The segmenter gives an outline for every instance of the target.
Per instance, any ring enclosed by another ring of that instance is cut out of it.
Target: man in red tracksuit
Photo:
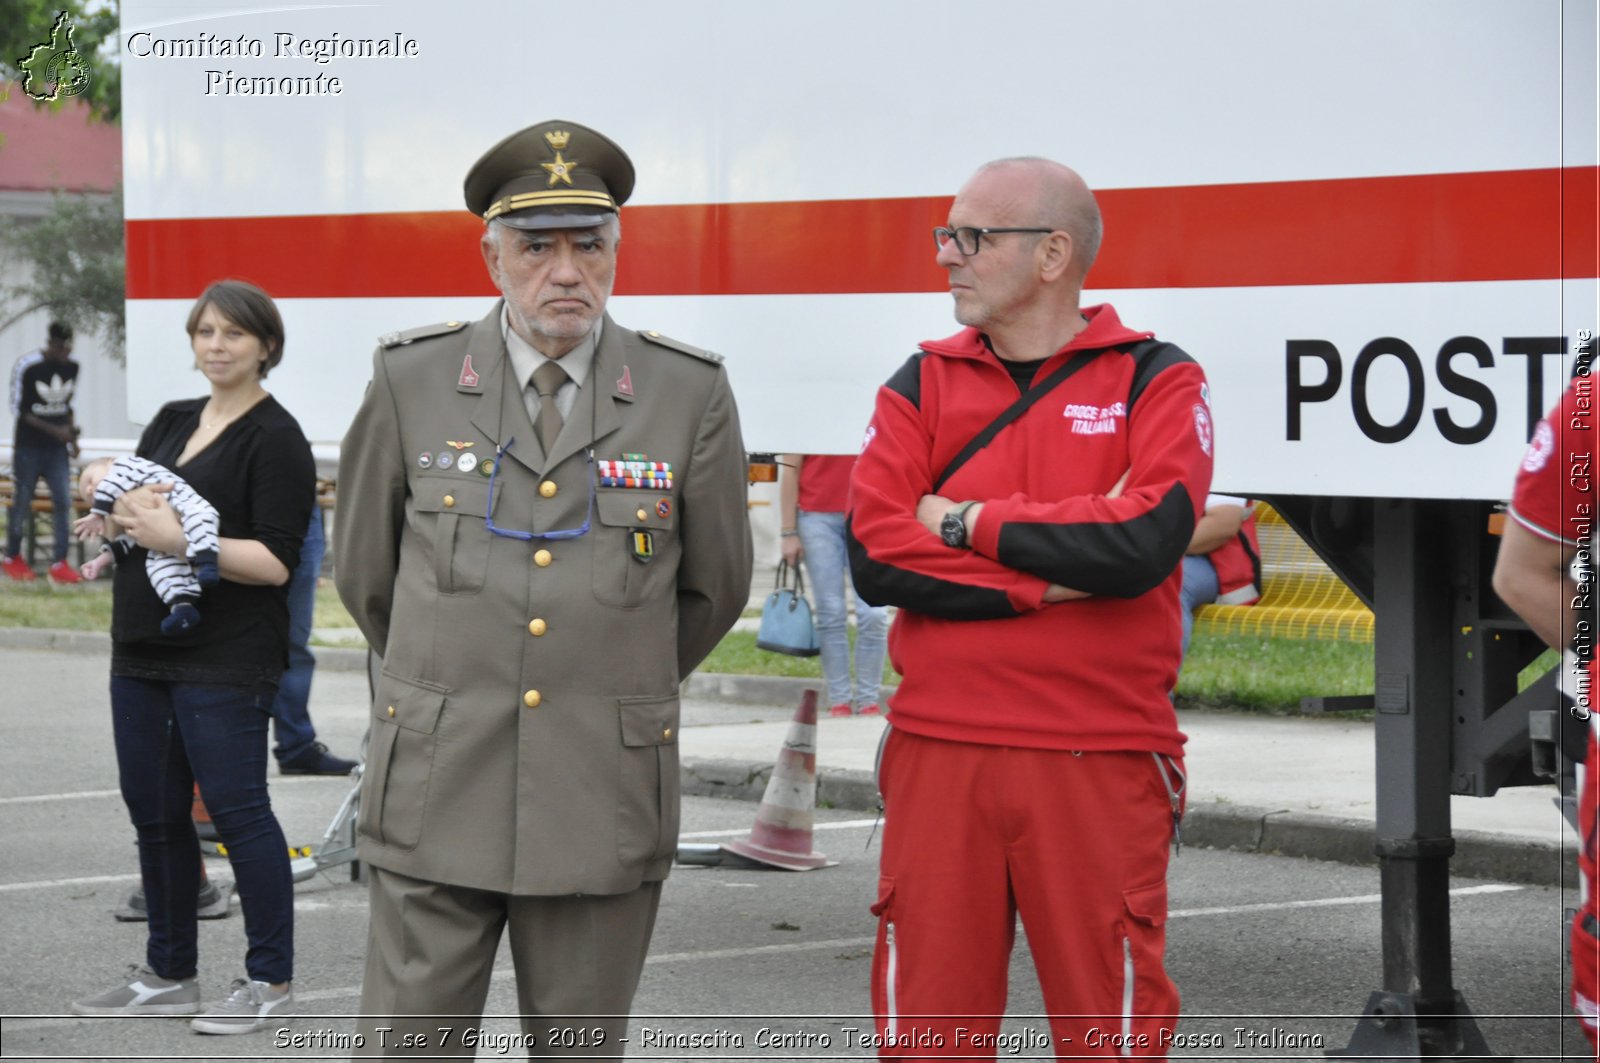
[[[882,1056],[994,1053],[1017,914],[1024,921],[1059,1054],[1163,1057],[1172,1043],[1179,997],[1163,966],[1167,855],[1183,808],[1183,738],[1169,698],[1179,665],[1179,565],[1210,487],[1213,441],[1209,394],[1201,368],[1182,351],[1123,325],[1110,305],[1081,307],[1079,295],[1101,238],[1095,197],[1075,172],[1045,159],[1011,159],[986,165],[963,187],[935,238],[964,331],[922,347],[881,389],[852,484],[849,527],[854,578],[867,599],[900,607],[889,649],[903,681],[893,700],[879,783],[887,806],[872,990]],[[1043,395],[945,478],[946,467],[1030,388]],[[1045,390],[1052,375],[1070,366],[1070,375]]]
[[[1593,646],[1596,502],[1593,467],[1596,444],[1594,417],[1596,381],[1589,363],[1583,363],[1558,404],[1536,428],[1519,469],[1493,577],[1496,592],[1548,646],[1563,651],[1573,646],[1575,633],[1587,649]],[[1594,658],[1585,663],[1568,654],[1562,661],[1562,688],[1575,694],[1568,723],[1585,727],[1587,755],[1577,774],[1580,897],[1570,933],[1572,1005],[1593,1048],[1600,1023],[1600,902],[1596,896],[1597,815],[1600,811],[1600,745],[1596,739],[1597,674]],[[1582,584],[1575,579],[1570,566],[1578,555],[1583,555]]]

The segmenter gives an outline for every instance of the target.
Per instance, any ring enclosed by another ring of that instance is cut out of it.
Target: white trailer
[[[196,390],[181,325],[202,286],[223,275],[251,278],[280,299],[290,342],[271,386],[317,441],[337,441],[363,391],[378,334],[483,314],[493,298],[460,191],[466,166],[507,132],[552,117],[601,128],[632,154],[640,179],[627,208],[613,314],[631,327],[654,328],[725,354],[751,451],[849,453],[857,448],[876,388],[922,340],[955,331],[929,232],[973,168],[994,157],[1036,153],[1073,164],[1100,193],[1108,233],[1087,299],[1115,302],[1124,320],[1181,344],[1208,369],[1217,419],[1217,488],[1271,499],[1378,611],[1379,851],[1384,878],[1385,974],[1351,1049],[1399,1055],[1483,1048],[1449,973],[1448,796],[1525,782],[1527,698],[1517,702],[1513,675],[1538,647],[1487,590],[1494,545],[1483,530],[1492,501],[1503,498],[1535,419],[1553,402],[1597,319],[1596,9],[1590,0],[1353,0],[1313,5],[1251,0],[809,2],[789,7],[705,0],[562,11],[510,0],[261,6],[226,0],[123,0],[123,81],[128,262],[129,416],[143,422],[164,400]]]

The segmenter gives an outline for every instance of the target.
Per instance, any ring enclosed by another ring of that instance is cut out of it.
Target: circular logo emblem
[[[1208,410],[1204,404],[1195,404],[1193,408],[1196,435],[1203,453],[1209,457],[1212,453],[1213,441],[1213,432],[1211,420]]]
[[[470,473],[475,469],[478,463],[478,459],[473,453],[463,453],[456,463],[459,470],[465,473]]]
[[[53,96],[74,96],[82,93],[87,87],[90,77],[89,70],[76,49],[56,54],[49,62],[45,79],[48,84],[54,86]]]
[[[419,468],[423,469],[427,469],[431,467],[433,463],[433,457],[431,453],[425,452],[418,457],[417,463]]]
[[[665,519],[669,517],[672,509],[670,499],[660,499],[656,504],[656,512],[659,518]]]
[[[1525,452],[1521,467],[1523,471],[1530,474],[1537,473],[1545,467],[1555,448],[1555,437],[1548,420],[1541,420],[1538,424]]]
[[[454,458],[451,452],[447,451],[439,452],[435,460],[436,465],[439,469],[444,470],[451,468]]]

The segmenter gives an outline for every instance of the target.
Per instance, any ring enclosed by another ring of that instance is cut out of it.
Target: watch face
[[[966,545],[966,529],[960,513],[952,512],[946,514],[942,519],[940,527],[941,537],[945,544],[953,548],[959,548]]]

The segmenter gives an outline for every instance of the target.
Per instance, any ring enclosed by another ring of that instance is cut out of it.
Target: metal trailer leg
[[[1449,861],[1455,849],[1450,822],[1453,660],[1451,640],[1458,594],[1479,592],[1469,538],[1478,531],[1459,503],[1380,499],[1375,510],[1376,828],[1382,899],[1383,990],[1373,993],[1346,1050],[1329,1050],[1329,1056],[1360,1056],[1381,1060],[1469,1057],[1481,1061],[1507,1058],[1491,1056],[1467,1004],[1452,984],[1450,926]]]

